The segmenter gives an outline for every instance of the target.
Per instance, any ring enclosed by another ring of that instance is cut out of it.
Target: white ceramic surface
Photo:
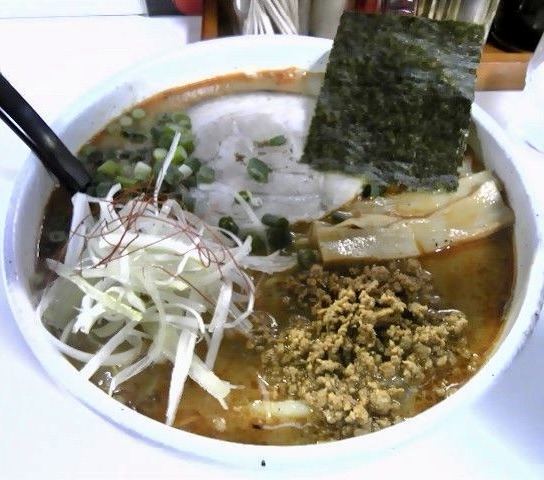
[[[91,384],[79,378],[76,370],[52,347],[35,321],[28,280],[32,267],[42,208],[54,184],[35,158],[31,156],[17,180],[8,210],[4,242],[4,275],[7,293],[14,316],[28,344],[51,377],[61,386],[95,411],[131,433],[172,449],[206,459],[242,466],[258,466],[263,459],[269,466],[343,457],[389,451],[438,422],[453,410],[475,400],[508,365],[523,345],[541,309],[544,278],[544,261],[541,243],[542,231],[535,219],[542,214],[542,208],[532,200],[528,185],[528,174],[519,171],[514,162],[508,137],[479,107],[473,106],[473,118],[477,133],[478,143],[486,163],[504,182],[509,200],[516,213],[517,276],[513,302],[510,308],[502,340],[493,355],[477,374],[459,391],[441,403],[414,418],[394,427],[370,435],[327,444],[296,447],[273,447],[241,445],[209,439],[173,429],[146,418],[113,400]],[[59,118],[53,127],[74,151],[111,119],[133,104],[167,88],[238,71],[246,72],[295,66],[301,68],[322,67],[331,43],[327,40],[298,37],[267,37],[248,42],[238,37],[195,44],[122,73],[83,97]]]

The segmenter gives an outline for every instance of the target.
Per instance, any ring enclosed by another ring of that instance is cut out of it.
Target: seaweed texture
[[[458,169],[466,147],[478,64],[484,39],[483,26],[463,22],[439,21],[410,16],[344,12],[334,43],[310,128],[302,160],[321,170],[335,170],[353,174],[365,174],[370,181],[386,187],[393,185],[412,190],[454,190],[458,183]]]

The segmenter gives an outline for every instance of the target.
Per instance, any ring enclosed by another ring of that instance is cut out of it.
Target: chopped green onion
[[[279,146],[283,145],[287,142],[287,138],[283,135],[277,135],[267,140],[260,142],[256,142],[256,145],[260,147],[273,146]]]
[[[165,148],[158,147],[153,150],[152,155],[155,161],[160,162],[162,162],[166,157],[168,152],[169,151]]]
[[[133,122],[133,120],[130,116],[126,115],[124,115],[120,117],[118,121],[120,126],[123,127],[127,127],[132,126]]]
[[[147,180],[151,177],[152,171],[152,167],[145,163],[141,161],[136,163],[134,170],[134,176],[137,180],[141,180],[142,181]]]
[[[375,182],[371,183],[369,183],[365,184],[362,190],[361,195],[362,198],[373,198],[381,195],[385,192],[385,188]]]
[[[121,127],[117,121],[113,121],[115,122],[111,122],[106,128],[106,130],[109,134],[114,135],[118,134],[120,131]]]
[[[266,236],[269,246],[274,250],[285,248],[289,246],[292,242],[292,238],[291,233],[289,229],[281,228],[271,227],[266,230]]]
[[[182,202],[185,207],[188,211],[193,212],[194,210],[195,204],[196,202],[194,197],[187,193],[185,193],[182,198]]]
[[[239,231],[239,227],[235,222],[231,216],[224,216],[219,219],[218,226],[223,229],[231,232],[236,235]]]
[[[338,210],[338,211],[333,212],[331,215],[331,220],[333,224],[337,224],[342,222],[352,217],[352,213],[345,211]]]
[[[87,157],[92,153],[96,152],[97,150],[95,146],[90,144],[86,144],[80,149],[79,154],[80,155],[84,157]]]
[[[187,178],[193,173],[191,168],[187,165],[185,164],[183,164],[178,167],[178,171],[179,171],[183,179],[185,179]]]
[[[157,122],[151,129],[151,135],[155,145],[164,148],[169,148],[171,144],[175,134],[179,132],[181,136],[179,143],[185,149],[187,153],[192,153],[194,150],[194,136],[191,130],[191,125],[190,120],[184,113],[179,113],[179,122],[172,122],[173,118],[172,115],[166,114],[162,115]]]
[[[191,174],[188,177],[182,178],[182,185],[186,187],[187,188],[193,188],[197,186],[197,184],[196,175]]]
[[[310,249],[301,249],[297,251],[297,261],[300,268],[304,269],[308,269],[316,263],[316,255],[314,251]]]
[[[131,115],[133,119],[139,120],[143,119],[146,115],[146,111],[141,108],[137,108],[133,110],[132,109]]]
[[[163,113],[159,114],[156,120],[156,125],[161,126],[171,121],[171,115],[167,113]]]
[[[246,201],[249,205],[251,202],[252,196],[251,192],[250,192],[246,190],[241,190],[243,191],[239,191],[238,193],[242,199]],[[241,203],[236,199],[235,199],[235,203]]]
[[[250,204],[251,206],[255,208],[259,208],[262,207],[263,203],[263,201],[261,197],[252,197]]]
[[[248,160],[247,169],[248,175],[254,180],[260,183],[268,183],[268,175],[271,170],[263,161],[255,157],[253,157]]]
[[[130,160],[130,162],[135,163],[142,161],[146,163],[149,163],[149,159],[146,150],[139,150],[135,151],[131,151]]]
[[[182,179],[183,179],[180,173],[178,168],[174,165],[170,165],[167,170],[164,179],[165,182],[171,186],[175,186],[181,183]]]
[[[255,196],[252,195],[252,193],[246,190],[243,190],[239,192],[238,193],[243,200],[247,202],[250,206],[254,208],[258,208],[262,207],[263,203],[263,202],[262,198]],[[235,199],[235,203],[239,205],[240,202],[236,197]]]
[[[127,150],[119,149],[118,148],[115,152],[115,158],[119,160],[130,160],[131,156],[131,152]]]
[[[188,155],[186,151],[182,145],[178,145],[175,150],[174,155],[172,159],[172,164],[176,165],[180,165],[181,164],[188,159]]]
[[[113,182],[101,182],[97,184],[95,191],[96,196],[99,197],[105,197],[108,193],[113,185]]]
[[[193,173],[197,173],[203,164],[197,158],[191,157],[184,162],[184,163],[191,169]]]
[[[215,180],[215,170],[212,168],[206,165],[205,165],[200,168],[196,174],[196,176],[197,184],[201,184],[205,183],[206,184],[213,183]]]
[[[157,142],[157,146],[168,149],[172,143],[173,139],[175,135],[179,129],[174,125],[170,123],[164,126],[160,131],[159,136]]]
[[[116,183],[120,183],[123,187],[127,188],[128,187],[132,187],[138,184],[138,180],[135,178],[130,177],[122,175],[120,175],[116,177]]]
[[[93,150],[88,153],[87,157],[87,161],[96,166],[97,165],[101,163],[106,157],[109,157],[110,153],[106,154],[105,152],[98,150]]]
[[[140,131],[136,129],[132,128],[122,128],[120,132],[121,135],[128,140],[133,143],[143,143],[147,140],[147,136]]]
[[[134,165],[131,163],[125,162],[121,164],[121,170],[119,173],[119,175],[130,176],[132,176],[134,171]]]
[[[261,221],[264,225],[275,228],[286,230],[289,228],[289,221],[285,217],[281,217],[271,214],[266,214],[262,215]]]
[[[164,126],[164,131],[167,132],[172,132],[174,133],[181,132],[187,129],[176,123],[172,122],[169,123]]]
[[[184,128],[191,128],[191,120],[189,116],[185,113],[183,112],[172,112],[171,117],[172,121]]]
[[[155,161],[152,166],[153,175],[157,177],[162,169],[163,163],[163,161]]]
[[[258,232],[248,232],[248,234],[244,239],[248,237],[249,235],[251,238],[251,251],[253,254],[257,254],[257,255],[266,253],[266,246],[265,242],[262,237]]]
[[[119,164],[119,163],[114,160],[110,159],[108,159],[97,168],[97,172],[112,177],[119,174],[122,170],[122,168]]]
[[[194,136],[191,130],[182,130],[181,133],[180,144],[186,151],[189,154],[193,152],[195,148],[194,141]]]

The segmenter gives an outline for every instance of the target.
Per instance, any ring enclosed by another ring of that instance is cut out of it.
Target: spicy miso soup
[[[144,415],[189,432],[242,443],[288,445],[337,440],[380,430],[422,412],[460,388],[482,365],[499,334],[514,282],[513,214],[503,197],[501,183],[467,150],[456,192],[387,191],[360,176],[314,170],[300,160],[320,78],[292,70],[250,76],[234,75],[162,93],[116,118],[82,148],[80,155],[94,178],[90,192],[69,197],[59,189],[47,206],[39,248],[39,270],[43,273],[42,320],[63,352],[85,377],[116,399]]]

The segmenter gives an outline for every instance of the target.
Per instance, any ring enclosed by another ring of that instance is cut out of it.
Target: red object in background
[[[368,13],[373,13],[377,11],[378,11],[378,0],[366,0],[362,1],[360,0],[356,0],[355,3],[353,10]]]
[[[185,15],[202,15],[202,0],[173,0],[174,5],[176,9]]]
[[[350,5],[352,10],[368,13],[378,13],[393,12],[401,14],[415,14],[417,6],[417,0],[355,0],[347,4]]]

